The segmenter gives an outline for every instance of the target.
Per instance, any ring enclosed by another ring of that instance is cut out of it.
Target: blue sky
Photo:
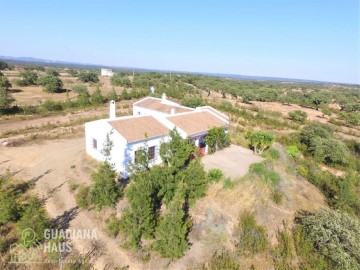
[[[360,9],[358,0],[250,0],[244,1],[216,0],[148,1],[124,0],[76,0],[72,1],[0,0],[2,26],[0,28],[0,55],[13,56],[28,56],[49,59],[131,67],[234,74],[309,79],[360,84],[360,27],[359,17]]]

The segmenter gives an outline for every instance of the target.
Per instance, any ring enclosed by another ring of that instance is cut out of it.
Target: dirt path
[[[125,251],[120,248],[118,240],[111,238],[101,230],[102,222],[99,218],[97,213],[77,209],[74,194],[69,191],[69,181],[72,180],[76,182],[89,182],[89,174],[84,172],[89,169],[84,161],[84,140],[82,136],[81,138],[53,141],[38,145],[32,145],[12,148],[0,146],[0,172],[7,168],[9,168],[17,174],[16,176],[25,180],[34,180],[36,183],[34,191],[41,198],[45,200],[46,209],[52,219],[59,221],[64,228],[75,229],[95,229],[98,241],[103,248],[104,254],[97,258],[95,265],[96,269],[103,269],[106,265],[115,266],[121,266],[132,265],[131,269],[138,269],[142,268],[141,262],[133,258]],[[90,249],[92,240],[75,240],[73,243],[75,248],[82,253]],[[71,169],[74,164],[76,167]]]
[[[104,105],[91,110],[81,111],[73,113],[59,113],[59,115],[54,115],[42,117],[39,115],[38,117],[26,116],[16,116],[9,119],[0,119],[0,135],[7,132],[12,131],[16,131],[45,126],[49,124],[62,124],[67,123],[71,121],[79,121],[79,119],[84,118],[100,117],[108,113],[108,105],[104,103]],[[122,101],[117,103],[117,115],[120,115],[125,112],[129,111],[129,109],[123,109],[124,105],[133,104],[131,103],[135,101]]]

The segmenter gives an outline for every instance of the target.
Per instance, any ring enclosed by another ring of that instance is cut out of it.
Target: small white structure
[[[114,74],[115,73],[111,70],[113,69],[109,69],[101,68],[101,76],[107,76],[112,77]]]
[[[135,163],[136,151],[143,147],[146,141],[151,161],[150,166],[161,163],[159,152],[161,144],[170,140],[169,132],[175,128],[183,138],[189,137],[193,139],[195,146],[199,147],[199,152],[203,154],[207,154],[207,147],[205,143],[205,138],[209,130],[213,127],[220,127],[227,128],[230,119],[224,114],[209,106],[199,107],[195,109],[182,106],[174,102],[168,100],[164,93],[161,98],[147,97],[133,104],[133,115],[122,117],[116,117],[115,107],[115,101],[110,101],[110,109],[109,118],[85,123],[86,151],[91,157],[103,162],[105,158],[103,151],[104,145],[108,134],[113,144],[110,155],[110,162],[115,164],[116,170],[124,176],[128,176],[127,169],[130,163]]]
[[[150,88],[150,93],[153,94],[155,93],[155,88],[156,87],[152,86]]]

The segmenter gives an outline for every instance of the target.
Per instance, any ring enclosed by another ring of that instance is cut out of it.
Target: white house
[[[112,77],[114,74],[115,73],[111,70],[113,69],[109,69],[101,68],[101,76],[107,76]]]
[[[136,151],[143,147],[146,140],[152,165],[161,163],[159,152],[161,143],[170,141],[169,132],[175,128],[183,138],[189,137],[193,139],[194,143],[202,154],[207,154],[207,147],[205,143],[205,138],[209,130],[213,127],[222,127],[227,128],[230,119],[224,114],[209,106],[199,107],[195,109],[182,106],[167,99],[164,93],[161,98],[147,97],[133,104],[133,116],[116,117],[115,110],[115,101],[110,101],[110,114],[109,118],[85,123],[86,152],[92,157],[100,161],[104,161],[105,157],[102,150],[108,133],[113,144],[110,156],[111,162],[115,164],[116,170],[124,176],[128,175],[126,170],[130,163],[135,162]]]

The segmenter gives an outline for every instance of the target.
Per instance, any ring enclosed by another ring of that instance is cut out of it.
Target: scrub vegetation
[[[254,81],[189,74],[170,74],[155,72],[134,73],[124,70],[118,70],[112,78],[100,76],[96,70],[20,64],[12,65],[0,60],[0,128],[4,128],[0,137],[9,141],[8,147],[20,147],[27,142],[37,143],[40,136],[45,140],[66,138],[63,133],[55,134],[60,129],[70,130],[76,126],[81,128],[73,132],[82,136],[81,124],[88,119],[94,120],[108,112],[105,104],[114,99],[122,113],[131,110],[131,103],[148,95],[160,97],[163,92],[172,100],[189,107],[212,106],[230,117],[230,125],[227,133],[222,129],[213,128],[206,139],[211,154],[235,143],[264,158],[262,162],[250,166],[248,174],[241,178],[232,179],[219,169],[205,170],[195,147],[191,141],[182,139],[175,129],[171,134],[172,140],[162,145],[159,153],[163,164],[150,167],[146,143],[138,153],[137,162],[130,167],[132,174],[129,179],[123,179],[116,173],[109,159],[90,168],[73,163],[67,166],[75,173],[86,169],[89,181],[82,182],[73,177],[69,186],[69,196],[73,196],[81,212],[96,216],[102,222],[100,226],[115,243],[119,250],[146,268],[156,267],[208,269],[266,269],[270,264],[276,269],[360,269],[360,224],[360,86],[354,85],[298,82]],[[41,232],[44,228],[54,226],[44,208],[46,202],[37,198],[32,190],[36,183],[19,181],[9,172],[0,173],[0,257],[0,268],[6,270],[10,245],[22,241],[21,230],[29,226],[37,233],[36,241],[44,242]],[[20,129],[6,129],[8,123],[42,119],[42,117],[61,117],[71,114],[87,116],[76,121],[56,122],[34,126],[24,126]],[[40,100],[25,98],[28,90],[44,98]],[[314,190],[320,194],[315,200],[309,190]],[[323,202],[313,206],[319,196]],[[149,87],[155,87],[155,93],[150,94]],[[110,141],[104,148],[112,146]],[[78,264],[73,269],[81,269]],[[98,115],[89,114],[98,111]]]

